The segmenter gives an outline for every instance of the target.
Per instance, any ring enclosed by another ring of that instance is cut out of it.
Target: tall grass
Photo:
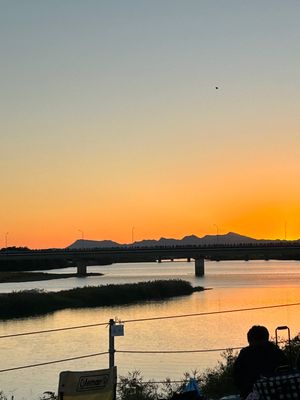
[[[92,287],[77,288],[58,292],[48,292],[41,290],[32,290],[0,294],[0,319],[4,319],[33,316],[47,313],[66,308],[72,308],[95,307],[121,305],[137,302],[153,300],[162,300],[170,297],[186,295],[190,295],[196,290],[203,290],[203,288],[193,288],[189,282],[181,280],[158,280],[131,284],[108,285]]]

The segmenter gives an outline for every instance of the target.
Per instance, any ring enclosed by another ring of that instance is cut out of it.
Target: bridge
[[[167,260],[184,259],[189,261],[194,260],[195,266],[195,276],[203,276],[205,273],[205,260],[251,260],[249,259],[264,260],[274,259],[281,260],[300,260],[300,242],[268,242],[256,244],[220,244],[196,246],[191,245],[187,246],[164,246],[142,247],[131,245],[108,248],[80,249],[63,249],[29,250],[24,251],[4,249],[0,250],[0,270],[14,270],[14,265],[18,265],[18,270],[22,270],[22,264],[26,263],[27,266],[31,264],[45,266],[41,269],[51,269],[57,267],[77,266],[77,275],[82,276],[87,276],[87,266],[117,263],[140,262],[159,262]],[[28,269],[38,269],[36,268],[25,268]]]

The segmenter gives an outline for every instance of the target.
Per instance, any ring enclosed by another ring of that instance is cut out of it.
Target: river
[[[88,267],[89,272],[101,272],[105,275],[85,278],[75,278],[14,284],[10,283],[0,284],[0,292],[37,288],[48,290],[59,290],[92,285],[145,281],[159,279],[171,279],[178,278],[190,281],[193,285],[202,286],[212,289],[191,295],[158,302],[148,302],[128,306],[70,310],[63,310],[45,316],[0,322],[0,336],[18,333],[106,322],[111,318],[118,318],[124,320],[259,307],[300,302],[300,261],[269,261],[247,261],[205,262],[205,277],[194,277],[194,263],[179,262],[124,264],[116,264],[108,266]],[[300,331],[300,319],[299,306],[287,307],[228,313],[223,313],[201,316],[125,323],[125,336],[116,338],[116,363],[119,375],[126,375],[127,371],[140,370],[144,378],[159,380],[166,378],[179,379],[185,371],[202,371],[209,367],[214,367],[220,358],[220,351],[196,353],[162,354],[124,353],[120,351],[150,351],[220,349],[246,345],[246,332],[254,324],[266,325],[273,337],[276,326],[289,325],[293,337]],[[0,339],[1,363],[0,370],[108,351],[108,330],[106,326],[80,329]],[[57,392],[58,376],[60,371],[108,368],[108,355],[94,357],[43,366],[0,373],[0,388],[9,398],[13,395],[16,400],[23,399],[37,399],[45,390]],[[52,271],[59,274],[73,269]]]

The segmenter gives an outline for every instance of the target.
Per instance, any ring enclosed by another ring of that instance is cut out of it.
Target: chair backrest
[[[64,371],[59,374],[58,400],[115,400],[117,371],[115,367],[110,369],[87,371]]]

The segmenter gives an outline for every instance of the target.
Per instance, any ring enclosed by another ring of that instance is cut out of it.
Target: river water
[[[190,295],[159,302],[148,302],[128,306],[70,310],[60,311],[40,317],[14,320],[0,323],[0,336],[18,333],[106,322],[111,318],[126,320],[155,317],[229,310],[295,303],[300,302],[300,261],[273,261],[248,261],[206,262],[204,278],[194,277],[194,264],[185,262],[122,264],[88,267],[89,272],[103,272],[103,276],[10,284],[0,284],[0,292],[38,288],[48,290],[59,290],[83,286],[178,278],[190,281],[193,285],[202,286],[212,289]],[[291,306],[268,309],[222,313],[201,316],[125,323],[125,337],[115,337],[116,363],[119,375],[126,375],[128,371],[140,370],[145,379],[161,380],[167,377],[175,380],[181,378],[184,372],[196,370],[201,371],[215,366],[221,358],[220,351],[168,354],[123,353],[122,351],[140,351],[207,350],[246,346],[246,332],[254,324],[266,325],[273,337],[276,326],[289,325],[293,337],[300,331],[300,306]],[[0,353],[1,363],[0,370],[108,351],[108,328],[104,326],[88,328],[0,339]],[[13,395],[16,400],[23,399],[37,399],[45,390],[57,392],[58,376],[61,370],[86,370],[108,367],[108,355],[94,357],[43,366],[0,373],[0,388],[9,398]],[[69,269],[52,271],[60,273],[73,271]]]

